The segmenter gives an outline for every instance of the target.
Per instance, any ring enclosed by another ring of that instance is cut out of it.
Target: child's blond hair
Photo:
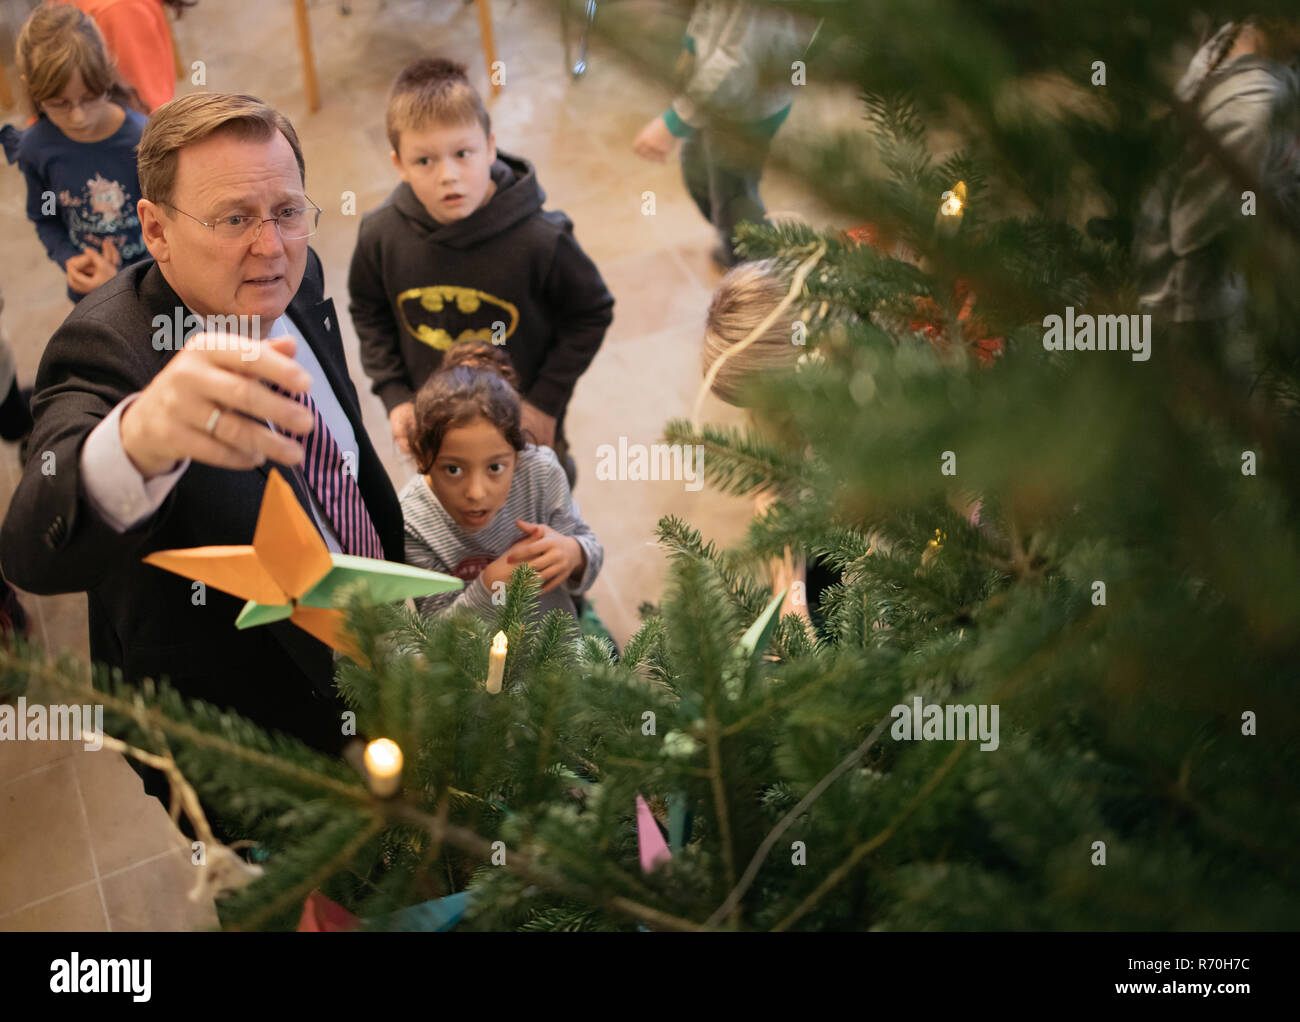
[[[737,264],[724,276],[713,296],[707,315],[703,349],[703,367],[706,375],[719,359],[724,359],[712,381],[710,389],[715,396],[733,406],[744,407],[740,396],[747,379],[773,369],[793,369],[801,352],[807,351],[796,342],[795,333],[800,307],[792,304],[742,349],[733,351],[733,347],[747,339],[788,295],[791,285],[791,274],[782,270],[774,259]]]
[[[23,80],[32,115],[42,116],[42,104],[59,96],[67,85],[74,71],[79,72],[87,91],[96,96],[108,94],[113,101],[132,106],[138,105],[117,73],[116,67],[98,28],[90,17],[75,7],[42,5],[32,12],[20,31],[17,42],[16,63]]]
[[[481,98],[469,81],[465,65],[443,58],[421,58],[410,63],[399,73],[389,91],[386,115],[386,129],[393,151],[400,154],[400,139],[403,131],[417,130],[430,126],[458,125],[477,120],[487,137],[491,135],[491,121]]]

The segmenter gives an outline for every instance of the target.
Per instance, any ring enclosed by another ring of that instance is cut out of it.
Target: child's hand
[[[541,446],[554,447],[557,420],[524,400],[521,404],[521,427],[531,433],[537,445]]]
[[[490,593],[498,582],[504,585],[508,583],[515,566],[510,560],[510,554],[513,547],[486,566],[481,572],[479,577]]]
[[[87,294],[112,278],[118,271],[121,260],[111,240],[106,239],[103,243],[103,253],[91,247],[84,249],[81,255],[70,258],[67,263],[68,281],[73,290],[83,294]]]
[[[674,66],[673,75],[673,81],[680,83],[687,83],[694,69],[695,59],[695,54],[689,50],[683,49],[679,54]]]
[[[401,452],[405,454],[410,454],[408,435],[414,424],[414,407],[412,401],[406,401],[394,407],[389,414],[390,427],[394,441]]]
[[[549,592],[576,574],[580,576],[586,566],[586,554],[576,539],[562,534],[547,525],[516,520],[516,525],[528,535],[512,546],[505,555],[512,567],[521,563],[529,563],[542,574],[542,593]]]
[[[89,252],[83,252],[78,255],[70,257],[65,263],[65,271],[69,288],[80,294],[86,294],[93,290],[93,281],[94,261]]]
[[[656,162],[664,162],[672,152],[677,140],[669,130],[662,116],[656,116],[643,127],[636,137],[633,147],[636,154],[644,159]]]
[[[775,558],[770,562],[773,579],[773,592],[788,590],[779,612],[780,617],[792,612],[810,620],[806,594],[806,563],[803,556],[795,556],[789,547],[786,547],[781,558]],[[803,594],[797,594],[794,588],[796,582],[805,586]]]

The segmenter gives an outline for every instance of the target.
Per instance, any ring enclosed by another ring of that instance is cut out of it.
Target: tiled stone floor
[[[566,72],[558,21],[545,4],[498,0],[493,4],[498,56],[508,67],[506,89],[489,104],[499,147],[534,161],[550,207],[565,209],[616,298],[615,323],[571,402],[568,430],[579,471],[576,499],[606,548],[605,565],[591,596],[599,613],[621,643],[637,628],[637,604],[660,596],[666,558],[653,542],[655,522],[666,513],[679,515],[722,544],[738,537],[750,515],[750,502],[670,482],[596,481],[596,449],[606,442],[656,443],[667,418],[689,415],[700,376],[698,350],[704,312],[719,275],[708,260],[713,237],[684,191],[676,163],[646,164],[630,151],[636,130],[667,103],[668,92],[637,77],[616,54],[596,43],[585,78],[575,83]],[[343,193],[353,191],[362,212],[379,203],[395,184],[383,127],[383,95],[396,69],[417,54],[449,54],[465,61],[477,86],[488,96],[475,12],[456,0],[356,0],[348,17],[333,3],[312,6],[312,27],[324,105],[315,115],[305,113],[289,0],[204,0],[176,25],[182,59],[204,61],[210,90],[254,92],[286,112],[305,145],[308,192],[328,212],[313,243],[326,267],[327,291],[345,308],[347,270],[358,220],[340,213]],[[194,878],[187,851],[159,803],[144,796],[137,776],[116,752],[84,752],[79,743],[0,744],[0,930],[194,929],[217,925],[212,903],[186,899]],[[23,382],[32,380],[46,340],[69,310],[58,270],[48,261],[24,215],[24,188],[16,168],[0,166],[0,280],[7,300],[5,320]],[[48,647],[88,658],[84,595],[23,596],[36,638]],[[368,391],[350,324],[345,321],[345,342],[370,432],[399,488],[413,470],[392,447],[382,406]],[[797,183],[769,175],[763,190],[769,209],[796,211],[815,223],[845,225]],[[845,113],[838,97],[811,94],[782,133],[790,146],[805,119]],[[19,474],[14,447],[0,449],[0,514],[6,509]],[[662,20],[665,6],[645,0],[621,0],[625,16]],[[710,399],[704,416],[715,421],[737,422],[734,411]],[[656,193],[656,215],[641,215],[642,192]]]

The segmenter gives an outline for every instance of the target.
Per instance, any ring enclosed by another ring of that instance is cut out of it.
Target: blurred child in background
[[[681,164],[685,186],[704,218],[714,226],[719,240],[712,257],[719,266],[729,268],[739,261],[732,244],[737,223],[763,221],[765,213],[758,186],[772,140],[790,111],[797,85],[792,63],[804,52],[812,36],[792,13],[745,0],[697,0],[683,39],[683,87],[667,111],[645,124],[632,145],[639,157],[658,162],[666,161],[677,141],[682,139]]]
[[[7,157],[21,168],[27,182],[27,212],[49,256],[65,273],[69,298],[76,302],[112,277],[122,267],[147,255],[136,210],[140,192],[136,169],[136,150],[146,121],[143,115],[129,108],[129,99],[94,21],[74,7],[42,6],[33,12],[18,35],[17,62],[36,122],[23,133],[7,125],[0,133]]]
[[[1217,346],[1240,327],[1249,307],[1242,260],[1234,250],[1234,241],[1258,238],[1254,217],[1243,215],[1243,186],[1223,163],[1223,155],[1236,162],[1254,188],[1263,189],[1295,213],[1300,209],[1300,21],[1294,18],[1247,19],[1224,25],[1199,49],[1174,91],[1204,127],[1204,138],[1177,127],[1172,134],[1178,155],[1144,196],[1136,240],[1140,308],[1184,342]],[[1240,359],[1236,367],[1249,376],[1252,355]],[[1268,216],[1266,200],[1260,196],[1259,216]]]

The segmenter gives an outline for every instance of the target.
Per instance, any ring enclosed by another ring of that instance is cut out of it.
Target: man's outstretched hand
[[[262,381],[276,384],[292,394],[309,390],[310,376],[293,358],[296,341],[288,337],[259,341],[223,334],[203,333],[193,337],[127,408],[120,420],[121,441],[127,456],[146,479],[167,473],[185,458],[220,467],[241,470],[254,468],[269,460],[292,466],[303,462],[302,445],[267,428],[266,420],[288,433],[307,434],[313,427],[312,415],[304,406],[271,390]],[[211,433],[205,429],[216,409],[222,410]]]

